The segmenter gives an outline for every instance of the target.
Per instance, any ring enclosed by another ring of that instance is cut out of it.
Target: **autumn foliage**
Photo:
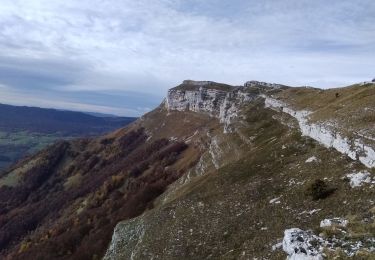
[[[14,187],[2,186],[0,192],[0,259],[98,259],[102,257],[110,241],[114,227],[120,221],[135,217],[143,213],[147,209],[152,207],[153,200],[165,191],[166,187],[179,178],[183,171],[170,168],[179,158],[181,154],[187,147],[184,143],[170,141],[166,139],[160,139],[153,142],[147,142],[147,137],[142,128],[127,133],[120,137],[98,141],[89,139],[58,143],[37,155],[38,163],[23,173],[20,183]]]

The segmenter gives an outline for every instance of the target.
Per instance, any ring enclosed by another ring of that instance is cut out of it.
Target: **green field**
[[[69,137],[65,137],[58,133],[56,134],[45,134],[35,133],[24,131],[16,131],[10,132],[0,131],[0,172],[8,167],[13,163],[21,159],[26,156],[34,153],[53,143],[57,140],[62,139],[69,139]]]

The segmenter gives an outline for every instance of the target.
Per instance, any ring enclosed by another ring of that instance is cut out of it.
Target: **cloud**
[[[86,64],[61,59],[59,60],[48,58],[40,59],[20,57],[8,57],[0,56],[0,84],[8,85],[19,89],[30,88],[45,89],[69,85],[80,79],[80,75],[85,71]]]
[[[70,102],[109,107],[113,106],[112,98],[120,97],[126,106],[113,108],[143,114],[141,107],[152,107],[160,101],[168,89],[184,79],[205,79],[237,84],[253,79],[296,85],[314,85],[319,87],[340,86],[372,78],[375,55],[375,2],[368,0],[351,0],[315,1],[301,0],[231,1],[209,0],[205,1],[165,0],[154,1],[148,0],[81,0],[50,1],[44,0],[3,0],[0,9],[0,84],[6,85],[15,93],[23,92],[36,97],[42,94],[65,103]],[[0,93],[4,98],[6,93],[0,87]]]

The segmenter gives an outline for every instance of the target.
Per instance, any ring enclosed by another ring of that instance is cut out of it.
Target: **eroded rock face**
[[[166,100],[166,107],[168,110],[189,111],[204,113],[221,120],[219,121],[224,124],[224,133],[231,132],[231,128],[230,126],[234,118],[238,116],[240,106],[244,103],[252,100],[258,96],[254,94],[248,93],[245,88],[226,86],[225,87],[216,85],[218,83],[207,81],[184,81],[180,88],[176,88],[169,90]]]
[[[294,110],[288,104],[281,101],[265,95],[261,95],[265,100],[265,106],[289,114],[297,120],[301,131],[303,135],[308,136],[327,147],[332,147],[341,153],[345,154],[354,160],[359,160],[364,165],[369,168],[375,168],[375,151],[373,147],[364,142],[365,137],[358,135],[356,139],[351,139],[343,135],[333,126],[328,123],[330,122],[313,123],[309,121],[309,116],[314,112],[303,110]]]
[[[196,112],[203,112],[208,113],[212,116],[217,116],[221,106],[224,102],[227,96],[228,92],[215,89],[210,89],[208,85],[200,85],[200,84],[196,86],[200,86],[198,90],[183,90],[173,89],[168,91],[167,100],[167,109],[172,110],[184,111],[188,110]]]
[[[142,218],[136,218],[124,223],[119,223],[116,227],[112,238],[112,242],[105,255],[103,260],[120,259],[134,259],[138,257],[141,252],[142,251],[138,251],[138,245],[141,245],[145,230],[142,222]],[[123,250],[128,249],[130,250]]]

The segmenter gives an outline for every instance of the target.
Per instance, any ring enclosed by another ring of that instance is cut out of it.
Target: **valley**
[[[63,111],[30,107],[22,107],[0,104],[0,172],[20,160],[37,152],[59,140],[68,140],[79,137],[87,137],[100,135],[125,125],[135,120],[135,118],[107,117],[98,117],[79,112]]]

